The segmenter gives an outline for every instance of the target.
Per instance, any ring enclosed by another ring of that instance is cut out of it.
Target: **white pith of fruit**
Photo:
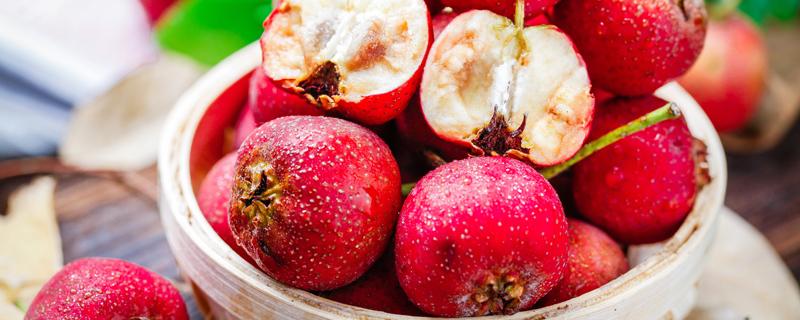
[[[336,65],[341,76],[338,99],[356,102],[367,96],[390,92],[408,81],[421,66],[429,41],[429,26],[427,8],[423,0],[383,0],[379,1],[361,0],[284,0],[277,9],[266,28],[261,41],[263,50],[263,67],[267,76],[299,91],[298,84],[324,63],[330,61]]]
[[[552,26],[540,26],[525,28],[522,32],[522,42],[512,21],[488,11],[479,10],[465,13],[453,20],[436,40],[429,54],[421,86],[422,110],[429,125],[441,137],[451,141],[473,141],[489,123],[495,110],[505,118],[511,130],[516,130],[527,116],[522,136],[521,148],[529,150],[527,157],[536,164],[548,165],[565,160],[579,149],[588,133],[594,105],[587,71],[567,36]]]

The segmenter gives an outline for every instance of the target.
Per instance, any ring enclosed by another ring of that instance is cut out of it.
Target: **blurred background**
[[[123,258],[149,267],[177,281],[179,277],[161,229],[156,204],[157,197],[155,163],[161,125],[178,96],[206,71],[233,52],[258,39],[263,21],[273,7],[269,0],[0,0],[0,215],[10,210],[12,193],[34,176],[52,175],[59,183],[38,195],[39,199],[52,199],[52,214],[57,217],[56,251],[68,262],[78,257],[99,255]],[[695,67],[679,81],[698,100],[721,133],[726,148],[730,174],[726,204],[764,234],[796,278],[800,278],[800,140],[800,127],[796,122],[800,111],[800,0],[706,0],[711,20],[705,48]]]

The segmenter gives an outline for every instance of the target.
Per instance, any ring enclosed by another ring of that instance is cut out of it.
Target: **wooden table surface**
[[[800,279],[800,125],[795,125],[786,138],[773,150],[757,155],[728,155],[729,179],[727,195],[725,204],[743,217],[765,235],[791,269],[796,279]]]

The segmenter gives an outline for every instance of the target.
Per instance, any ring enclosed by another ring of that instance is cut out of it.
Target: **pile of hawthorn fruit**
[[[235,130],[238,150],[222,158],[205,177],[196,198],[210,225],[233,250],[277,281],[342,303],[398,314],[454,317],[513,313],[562,302],[602,286],[630,269],[623,247],[666,240],[673,235],[690,212],[699,189],[708,181],[703,143],[693,138],[675,106],[652,95],[654,90],[687,71],[700,53],[707,28],[703,0],[447,0],[435,1],[411,0],[282,0],[265,22],[261,44],[263,62],[252,75],[248,101]]]
[[[629,270],[621,245],[656,242],[669,238],[683,222],[703,181],[700,152],[683,119],[668,119],[623,139],[577,163],[571,173],[572,199],[579,214],[598,227],[566,216],[560,197],[545,175],[572,158],[584,145],[667,104],[650,94],[666,82],[686,72],[700,52],[705,34],[706,16],[702,1],[611,1],[589,0],[531,1],[448,1],[438,4],[415,1],[284,1],[267,20],[262,41],[263,63],[252,78],[248,111],[258,124],[240,130],[241,148],[221,160],[208,175],[197,198],[215,228],[232,247],[277,281],[353,305],[395,313],[464,316],[511,313],[564,301],[603,285]],[[432,165],[403,200],[401,180],[414,181],[421,165],[399,166],[396,158],[412,149]],[[606,97],[596,109],[592,84],[620,98]]]

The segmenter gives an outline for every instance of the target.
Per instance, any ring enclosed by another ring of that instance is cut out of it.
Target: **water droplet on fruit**
[[[624,180],[624,174],[620,168],[616,166],[615,166],[611,168],[611,170],[605,176],[605,182],[607,186],[612,187],[616,186]]]

